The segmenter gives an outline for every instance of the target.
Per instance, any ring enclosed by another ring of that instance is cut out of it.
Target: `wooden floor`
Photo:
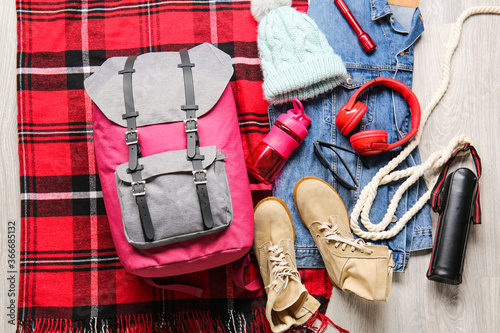
[[[496,220],[500,213],[500,205],[494,204],[499,198],[500,178],[496,173],[499,163],[500,119],[500,16],[483,15],[470,18],[465,24],[461,43],[452,62],[451,84],[448,93],[435,110],[426,126],[420,149],[424,159],[437,149],[444,147],[453,136],[463,133],[471,137],[482,158],[484,175],[481,179],[481,200],[483,211],[483,225],[473,226],[470,234],[463,283],[458,286],[451,286],[428,281],[425,276],[430,258],[430,251],[412,254],[406,273],[395,274],[391,299],[385,303],[372,303],[334,289],[327,313],[334,322],[353,332],[500,332],[500,251],[497,243],[500,239],[500,223]],[[11,277],[18,283],[18,273],[10,273],[7,236],[15,229],[15,245],[19,247],[19,214],[20,210],[16,123],[16,98],[15,63],[16,41],[15,7],[14,0],[0,0],[0,126],[0,193],[1,243],[0,270],[0,332],[10,333],[15,332],[15,326],[8,324],[10,300],[17,300],[17,288],[14,297],[9,292]],[[420,5],[426,30],[416,45],[414,90],[424,108],[431,99],[441,80],[441,59],[453,25],[456,19],[464,9],[474,5],[500,5],[500,0],[449,0],[431,1],[421,0]],[[332,327],[327,332],[336,332]],[[20,262],[16,256],[15,265]]]

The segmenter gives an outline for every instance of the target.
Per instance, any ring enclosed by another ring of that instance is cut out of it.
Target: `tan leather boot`
[[[278,198],[269,197],[260,201],[254,210],[255,226],[253,249],[259,264],[260,271],[268,298],[266,306],[266,316],[273,332],[282,332],[293,326],[303,325],[316,311],[321,304],[310,295],[301,282],[300,276],[297,270],[294,246],[295,232],[290,214],[284,202]]]
[[[343,201],[336,191],[327,183],[321,179],[314,177],[305,177],[297,182],[294,189],[294,198],[297,209],[303,223],[309,230],[322,256],[326,268],[332,283],[342,290],[352,292],[368,300],[385,301],[389,298],[391,291],[392,274],[394,265],[392,258],[392,252],[385,246],[365,244],[363,240],[354,238],[349,226],[349,216]]]

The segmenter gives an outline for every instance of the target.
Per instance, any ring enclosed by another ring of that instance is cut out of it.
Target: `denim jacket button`
[[[398,219],[396,215],[393,215],[392,220],[391,218],[391,222],[395,223],[395,221],[396,223]]]
[[[347,84],[352,85],[353,84],[353,80],[352,77],[349,76],[346,80],[346,82]]]
[[[405,54],[404,50],[403,52],[402,50],[399,54],[399,56],[404,56]]]

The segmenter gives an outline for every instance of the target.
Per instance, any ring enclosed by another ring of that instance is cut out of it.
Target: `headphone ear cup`
[[[352,131],[352,130],[359,122],[363,116],[366,112],[368,108],[364,103],[359,101],[355,103],[352,109],[346,109],[345,105],[341,108],[337,114],[336,119],[336,126],[344,136],[345,135]]]
[[[351,136],[350,141],[352,146],[355,151],[362,155],[371,155],[380,153],[386,150],[387,146],[388,146],[387,141],[388,136],[386,131],[382,130],[367,130],[355,134]]]

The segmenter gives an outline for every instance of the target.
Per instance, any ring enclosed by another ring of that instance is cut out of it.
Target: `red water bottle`
[[[248,157],[246,160],[247,169],[255,178],[264,183],[269,185],[282,168],[294,149],[296,149],[307,135],[307,127],[312,120],[305,114],[302,104],[297,98],[292,101],[294,108],[279,116],[269,132]]]

